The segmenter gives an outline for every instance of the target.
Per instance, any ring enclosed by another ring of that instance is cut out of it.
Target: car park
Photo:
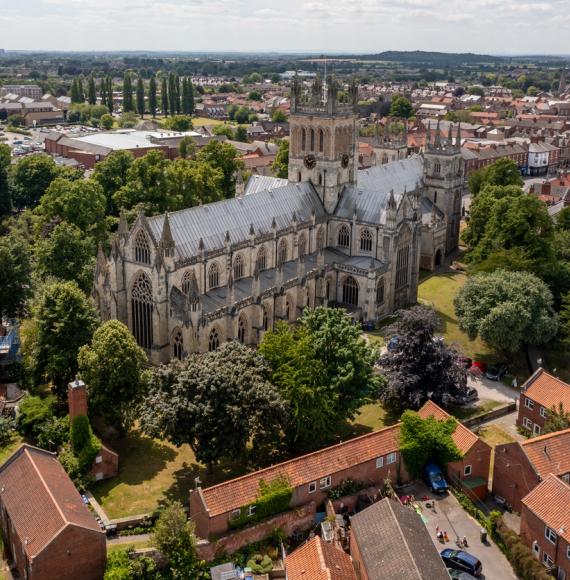
[[[506,365],[502,364],[498,364],[490,367],[485,373],[487,379],[495,381],[499,381],[508,373],[508,369]]]
[[[428,486],[433,493],[446,493],[448,490],[448,486],[441,469],[438,465],[430,461],[425,464],[423,471],[425,480]]]
[[[468,573],[476,577],[480,577],[482,570],[482,565],[478,558],[469,553],[462,550],[454,550],[449,548],[442,551],[440,555],[447,566],[453,569]]]

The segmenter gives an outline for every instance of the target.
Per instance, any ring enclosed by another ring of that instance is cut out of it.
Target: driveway
[[[507,559],[496,545],[490,539],[484,545],[480,540],[480,524],[464,511],[453,494],[449,493],[445,496],[436,496],[435,501],[435,510],[425,507],[425,502],[420,502],[424,508],[422,514],[423,519],[435,545],[439,552],[446,548],[458,549],[456,542],[457,538],[467,537],[468,546],[466,551],[477,557],[482,563],[482,578],[488,580],[513,580],[517,579]],[[434,498],[422,481],[416,481],[410,486],[406,486],[404,494],[412,493],[417,499],[426,496]],[[436,538],[436,527],[448,533],[449,542],[443,544]]]
[[[510,403],[519,398],[519,392],[513,388],[505,385],[500,381],[492,381],[483,376],[481,377],[473,376],[469,374],[468,377],[468,385],[475,388],[478,392],[479,398],[481,400],[489,400],[504,403]]]

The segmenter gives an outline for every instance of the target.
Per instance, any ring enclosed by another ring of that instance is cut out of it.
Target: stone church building
[[[307,96],[296,78],[293,83],[290,123],[289,180],[258,176],[249,180],[244,196],[148,218],[141,214],[130,228],[122,217],[108,258],[100,249],[96,266],[94,296],[103,319],[117,318],[129,327],[153,364],[217,348],[223,341],[235,339],[254,346],[278,320],[295,321],[306,307],[324,305],[345,307],[357,320],[375,322],[401,307],[416,301],[419,267],[432,268],[457,247],[463,179],[460,150],[451,137],[442,140],[438,132],[423,154],[358,171],[357,84],[349,85],[349,103],[339,102],[337,82],[331,78],[325,86],[317,77]]]

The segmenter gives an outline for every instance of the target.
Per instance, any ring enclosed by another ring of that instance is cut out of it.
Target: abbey
[[[295,321],[307,306],[344,306],[357,320],[373,322],[416,300],[420,264],[431,269],[457,247],[463,177],[458,139],[429,138],[424,156],[417,155],[364,170],[357,170],[357,86],[353,81],[349,88],[349,103],[339,102],[337,82],[330,77],[325,84],[317,78],[307,96],[296,78],[292,83],[289,169],[288,180],[256,176],[251,177],[240,197],[150,218],[140,214],[130,229],[122,216],[109,258],[99,251],[93,294],[103,319],[116,318],[127,324],[153,364],[217,348],[222,341],[236,339],[253,346],[280,320]]]

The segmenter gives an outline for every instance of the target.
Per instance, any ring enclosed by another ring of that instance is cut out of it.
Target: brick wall
[[[562,569],[566,574],[566,578],[570,577],[570,559],[567,557],[568,543],[558,535],[556,543],[551,543],[545,536],[545,523],[526,507],[523,504],[521,512],[521,528],[520,535],[525,543],[542,562],[545,552],[553,560],[555,565]],[[538,554],[532,544],[535,542],[540,551]]]
[[[351,532],[350,537],[350,554],[353,560],[353,564],[358,580],[367,580],[369,579],[367,571],[361,554],[355,534]]]
[[[103,446],[100,452],[94,462],[91,469],[91,473],[96,480],[99,480],[114,477],[118,474],[119,466],[119,458],[118,454],[103,444]]]
[[[461,481],[468,478],[482,478],[487,482],[489,478],[489,473],[491,453],[491,447],[479,439],[465,455],[462,460],[454,462],[448,464],[447,471],[452,478]],[[468,466],[472,469],[466,471]]]
[[[541,408],[544,412],[549,411],[528,397],[523,393],[520,397],[518,417],[516,422],[517,426],[529,429],[533,434],[538,435],[541,433],[547,419],[541,415]],[[535,425],[537,425],[540,431],[535,431]],[[534,408],[527,407],[527,404],[531,404]],[[529,420],[532,424],[531,425],[527,424]]]
[[[516,512],[521,513],[521,500],[526,495],[540,482],[539,478],[519,443],[515,442],[501,445],[497,445],[494,451],[494,470],[492,486],[492,490],[493,494],[502,496],[513,508]]]

